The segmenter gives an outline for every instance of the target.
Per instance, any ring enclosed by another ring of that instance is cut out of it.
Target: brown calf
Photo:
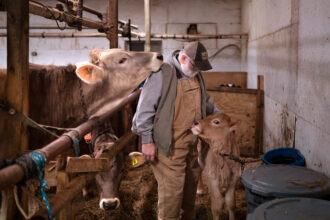
[[[199,158],[198,158],[200,165],[204,172],[211,199],[211,207],[213,218],[218,220],[224,204],[229,212],[229,219],[234,220],[235,218],[234,212],[235,204],[235,186],[241,174],[240,164],[226,157],[221,156],[221,154],[231,154],[239,158],[239,149],[236,143],[235,137],[240,121],[235,122],[231,122],[230,117],[225,114],[215,114],[207,117],[206,119],[195,122],[191,130],[195,136],[196,135],[209,145],[209,148],[203,149],[199,152]]]

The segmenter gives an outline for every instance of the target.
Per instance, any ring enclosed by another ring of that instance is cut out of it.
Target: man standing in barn
[[[151,75],[146,82],[142,90],[136,113],[134,117],[132,131],[142,137],[142,152],[146,160],[151,162],[151,166],[156,179],[158,183],[158,219],[167,220],[181,219],[188,220],[193,219],[195,214],[194,210],[196,191],[200,170],[197,159],[197,137],[193,135],[190,129],[193,123],[198,120],[206,117],[207,115],[221,112],[210,99],[206,91],[205,85],[200,71],[210,70],[212,68],[208,60],[208,54],[204,45],[197,41],[188,43],[182,50],[177,50],[172,53],[167,63],[164,63],[160,71]]]

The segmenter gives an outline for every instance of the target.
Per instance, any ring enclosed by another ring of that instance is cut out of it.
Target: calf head
[[[103,113],[112,107],[110,104],[116,101],[127,96],[143,82],[151,73],[159,70],[163,62],[162,54],[150,52],[138,52],[126,51],[119,49],[111,49],[97,50],[99,49],[90,51],[90,62],[80,63],[76,64],[76,74],[81,80],[92,86],[96,84],[103,84],[102,89],[102,97],[98,98],[97,105],[91,105],[89,111],[89,115],[95,116]]]
[[[119,196],[119,185],[121,178],[121,171],[123,164],[123,153],[121,152],[111,159],[110,164],[110,169],[104,172],[99,172],[96,176],[96,181],[97,185],[100,195],[100,200],[99,205],[101,209],[105,210],[109,210],[118,208],[120,204]],[[94,158],[98,158],[102,157],[102,153],[106,152],[111,148],[115,141],[112,135],[106,133],[99,136],[95,142],[94,147]]]
[[[234,139],[235,137],[235,133],[237,132],[240,121],[232,122],[230,117],[225,114],[216,114],[206,117],[205,119],[194,122],[194,123],[191,129],[193,134],[196,135],[209,145],[212,150],[218,153],[232,153],[236,155],[240,153],[232,151],[238,151],[238,148],[231,146],[236,143]]]

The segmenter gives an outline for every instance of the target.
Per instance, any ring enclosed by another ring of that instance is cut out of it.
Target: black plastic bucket
[[[281,199],[269,201],[259,206],[255,209],[253,213],[249,214],[245,220],[291,220],[295,219],[304,220],[326,220],[330,219],[330,211],[329,213],[330,206],[330,202],[328,201],[318,199],[306,198],[288,198],[284,199]]]
[[[321,173],[304,167],[284,165],[263,165],[247,169],[242,175],[242,183],[244,184],[245,188],[248,213],[252,213],[256,207],[265,202],[275,199],[281,198],[304,197],[324,199],[329,201],[330,189],[330,178]]]

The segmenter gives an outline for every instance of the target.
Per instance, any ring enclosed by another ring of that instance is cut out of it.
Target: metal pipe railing
[[[153,39],[242,39],[247,38],[248,34],[229,34],[207,35],[198,35],[176,34],[152,34],[149,36]],[[95,33],[73,32],[62,32],[58,33],[50,32],[41,32],[35,33],[37,32],[31,33],[29,33],[29,37],[36,38],[75,38],[82,37],[80,38],[89,37],[100,37],[105,38],[107,34],[103,33]],[[140,33],[132,32],[132,37],[139,38],[145,38],[145,33]],[[0,37],[6,37],[8,33],[0,33]],[[122,30],[121,28],[118,28],[119,36],[121,36]]]
[[[54,159],[58,155],[71,147],[72,143],[71,136],[73,139],[77,138],[79,139],[85,135],[94,128],[101,124],[108,118],[121,109],[121,108],[137,99],[140,93],[140,90],[137,90],[115,107],[104,114],[98,117],[93,118],[82,124],[77,127],[70,132],[66,133],[68,135],[63,135],[54,141],[42,148],[38,150],[43,153],[47,161]],[[0,170],[0,190],[6,189],[16,184],[24,179],[24,173],[22,167],[16,164],[4,168]]]

